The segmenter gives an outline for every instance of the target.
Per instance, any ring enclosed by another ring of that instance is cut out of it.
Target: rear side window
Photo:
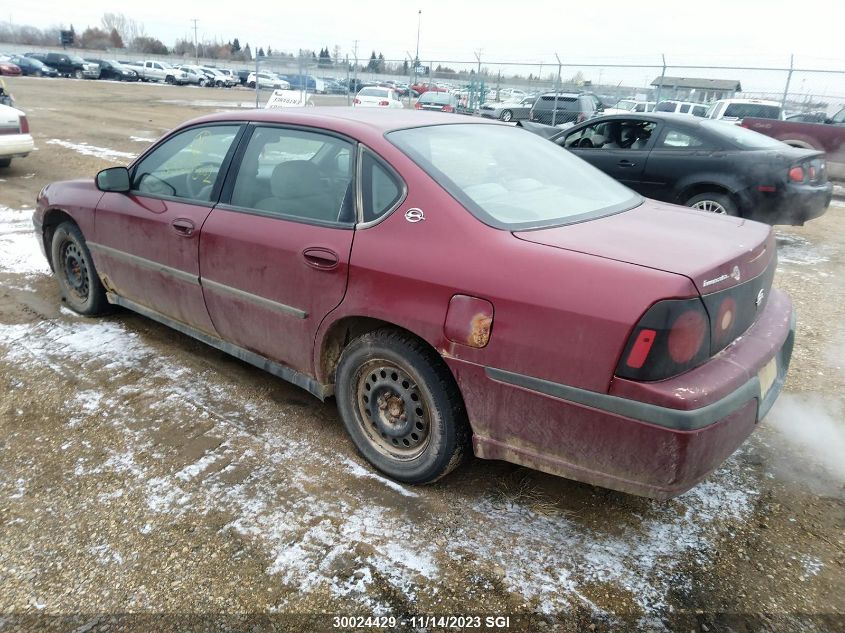
[[[690,109],[690,105],[688,104],[682,104],[680,107],[679,112],[682,113],[688,113]]]
[[[682,131],[675,129],[668,129],[658,147],[660,149],[680,149],[703,148],[707,146],[707,142],[695,135],[688,132]]]
[[[778,106],[762,104],[736,103],[731,103],[726,107],[723,117],[727,117],[746,118],[746,117],[776,119],[780,118],[781,108]]]
[[[657,104],[654,111],[661,112],[675,112],[676,107],[676,103],[667,101],[668,102],[662,102]]]
[[[556,106],[558,110],[578,110],[578,103],[577,98],[571,97],[566,97],[558,96]],[[539,106],[544,109],[555,109],[555,95],[543,95],[535,105],[535,109]]]
[[[362,186],[363,222],[369,222],[377,219],[392,209],[402,196],[403,188],[399,180],[367,151],[363,154],[362,171]]]

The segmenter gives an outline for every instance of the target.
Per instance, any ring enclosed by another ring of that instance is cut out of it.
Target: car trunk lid
[[[644,204],[628,211],[580,223],[544,229],[514,232],[516,238],[535,243],[575,251],[686,276],[691,280],[700,294],[704,295],[731,287],[762,274],[777,256],[774,235],[769,226],[729,216],[715,216],[702,211],[647,200]]]

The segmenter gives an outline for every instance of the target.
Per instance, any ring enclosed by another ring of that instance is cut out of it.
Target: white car
[[[13,158],[26,157],[34,148],[34,141],[29,132],[29,126],[25,113],[17,109],[0,104],[0,168],[9,166]]]
[[[619,100],[613,107],[605,108],[600,114],[605,115],[635,113],[642,113],[654,111],[655,106],[655,102],[640,101],[629,99]]]
[[[756,99],[724,99],[712,103],[704,117],[738,123],[744,118],[749,117],[783,120],[784,116],[781,104],[776,101]]]
[[[390,88],[374,87],[365,87],[359,91],[353,100],[352,107],[374,107],[397,108],[404,108],[403,104],[399,99],[398,93],[394,90]]]
[[[258,84],[260,88],[281,89],[285,90],[290,89],[290,83],[271,73],[265,72],[258,72]],[[251,72],[248,76],[246,83],[248,87],[255,88],[256,84],[256,72]]]
[[[231,87],[239,83],[236,79],[226,74],[219,69],[202,65],[201,69],[213,75],[213,82],[216,87]]]
[[[666,100],[658,103],[654,108],[654,112],[665,112],[687,114],[698,117],[704,117],[708,109],[709,105],[699,103],[682,101]]]

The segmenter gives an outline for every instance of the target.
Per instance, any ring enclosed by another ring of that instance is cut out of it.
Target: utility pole
[[[353,85],[356,95],[358,91],[357,72],[358,60],[358,55],[357,53],[359,40],[355,39],[354,42],[353,52],[354,58],[353,81]]]
[[[419,47],[420,37],[421,15],[421,8],[418,11],[418,27],[416,47],[416,54],[413,62],[414,67],[413,82],[412,86],[417,84],[417,69],[419,65]],[[410,95],[410,89],[409,92]]]
[[[192,20],[194,24],[194,37],[195,59],[195,64],[198,65],[198,50],[197,29],[198,19],[194,18]]]

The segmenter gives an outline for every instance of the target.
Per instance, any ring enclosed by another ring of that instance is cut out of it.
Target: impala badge
[[[738,282],[740,281],[741,275],[740,270],[738,266],[734,266],[734,267],[731,273],[731,277]]]
[[[405,212],[405,218],[408,222],[415,223],[426,219],[422,210],[418,208],[412,208]]]

